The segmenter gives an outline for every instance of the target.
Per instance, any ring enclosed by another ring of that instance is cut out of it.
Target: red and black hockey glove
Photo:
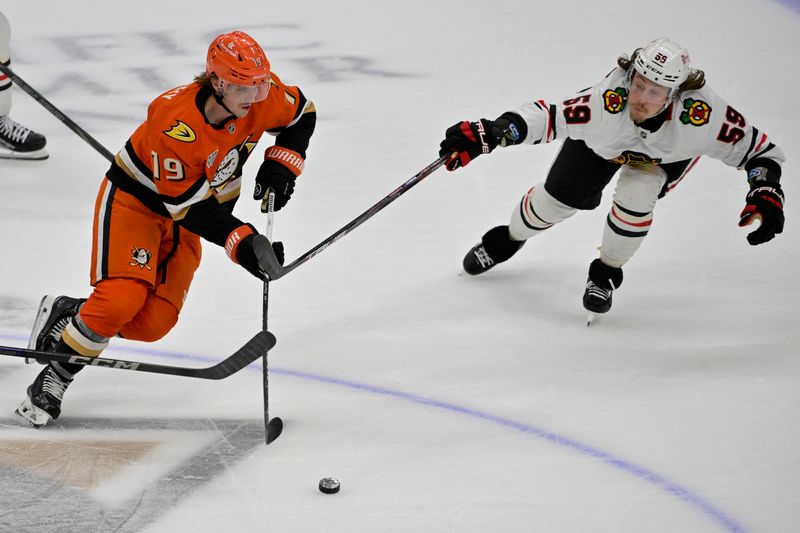
[[[497,147],[503,134],[501,129],[492,120],[482,119],[476,122],[463,121],[447,129],[445,134],[445,138],[440,144],[439,156],[454,154],[451,158],[445,162],[446,168],[451,171],[466,165],[475,158],[482,154],[488,154]]]
[[[225,248],[229,256],[234,262],[239,264],[254,276],[264,281],[268,279],[277,279],[283,274],[284,254],[283,243],[279,241],[272,243],[264,236],[257,233],[250,224],[245,224],[231,232],[226,241]]]
[[[740,215],[739,227],[744,227],[759,219],[761,224],[756,230],[748,234],[747,239],[752,246],[768,242],[783,231],[785,218],[783,209],[784,201],[784,194],[779,184],[773,183],[755,182],[746,197],[746,205]]]

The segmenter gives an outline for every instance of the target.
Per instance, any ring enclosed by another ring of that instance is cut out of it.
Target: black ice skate
[[[478,275],[487,271],[496,265],[509,259],[521,248],[525,241],[515,241],[510,238],[508,226],[498,226],[488,231],[482,238],[481,242],[473,247],[465,256],[463,262],[463,267],[466,272],[471,275]]]
[[[49,364],[42,370],[33,383],[27,390],[27,396],[14,413],[31,426],[35,428],[39,428],[45,425],[52,419],[57,419],[60,415],[63,396],[72,379],[65,378]]]
[[[78,312],[80,305],[86,300],[62,296],[55,297],[47,294],[41,300],[29,340],[28,348],[43,351],[55,351],[56,346],[69,322]],[[31,360],[26,359],[31,364]]]
[[[608,266],[599,259],[595,259],[590,266],[586,287],[583,298],[583,303],[584,307],[589,313],[587,324],[589,326],[597,315],[607,313],[610,309],[612,305],[612,297],[613,291],[621,285],[623,277],[621,268]]]
[[[612,297],[613,289],[607,289],[597,285],[589,279],[587,282],[586,289],[583,298],[583,304],[585,309],[593,313],[600,314],[606,313],[610,310],[612,303]]]
[[[0,158],[7,159],[19,159],[40,160],[47,159],[49,156],[44,148],[46,144],[46,140],[44,136],[29,129],[14,121],[8,115],[0,116]]]

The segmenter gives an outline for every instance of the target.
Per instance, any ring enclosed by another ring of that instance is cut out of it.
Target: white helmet
[[[691,72],[690,58],[687,49],[665,37],[653,41],[639,51],[634,62],[634,70],[647,79],[660,85],[676,90],[688,77]]]

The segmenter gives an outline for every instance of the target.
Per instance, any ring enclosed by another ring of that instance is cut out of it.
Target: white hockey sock
[[[658,166],[639,167],[622,166],[614,195],[614,200],[604,227],[601,255],[602,261],[609,266],[621,267],[632,257],[641,245],[652,224],[654,208],[660,192],[666,180],[666,173]]]
[[[534,236],[573,215],[577,210],[557,200],[545,190],[544,184],[539,184],[528,191],[513,212],[509,226],[509,234],[512,239],[522,241]]]
[[[626,209],[614,203],[608,215],[604,229],[601,250],[601,258],[604,263],[610,266],[621,267],[634,255],[642,243],[649,230],[653,217],[652,212],[646,213],[637,213]]]

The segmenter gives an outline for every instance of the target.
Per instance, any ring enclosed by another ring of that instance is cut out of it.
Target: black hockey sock
[[[591,263],[588,276],[590,280],[598,286],[607,289],[615,289],[619,288],[623,280],[623,273],[621,268],[607,265],[598,258]]]
[[[509,233],[509,227],[505,225],[495,227],[489,230],[482,238],[482,243],[486,252],[492,260],[498,263],[503,262],[509,259],[521,248],[525,241],[520,241],[512,240]]]

